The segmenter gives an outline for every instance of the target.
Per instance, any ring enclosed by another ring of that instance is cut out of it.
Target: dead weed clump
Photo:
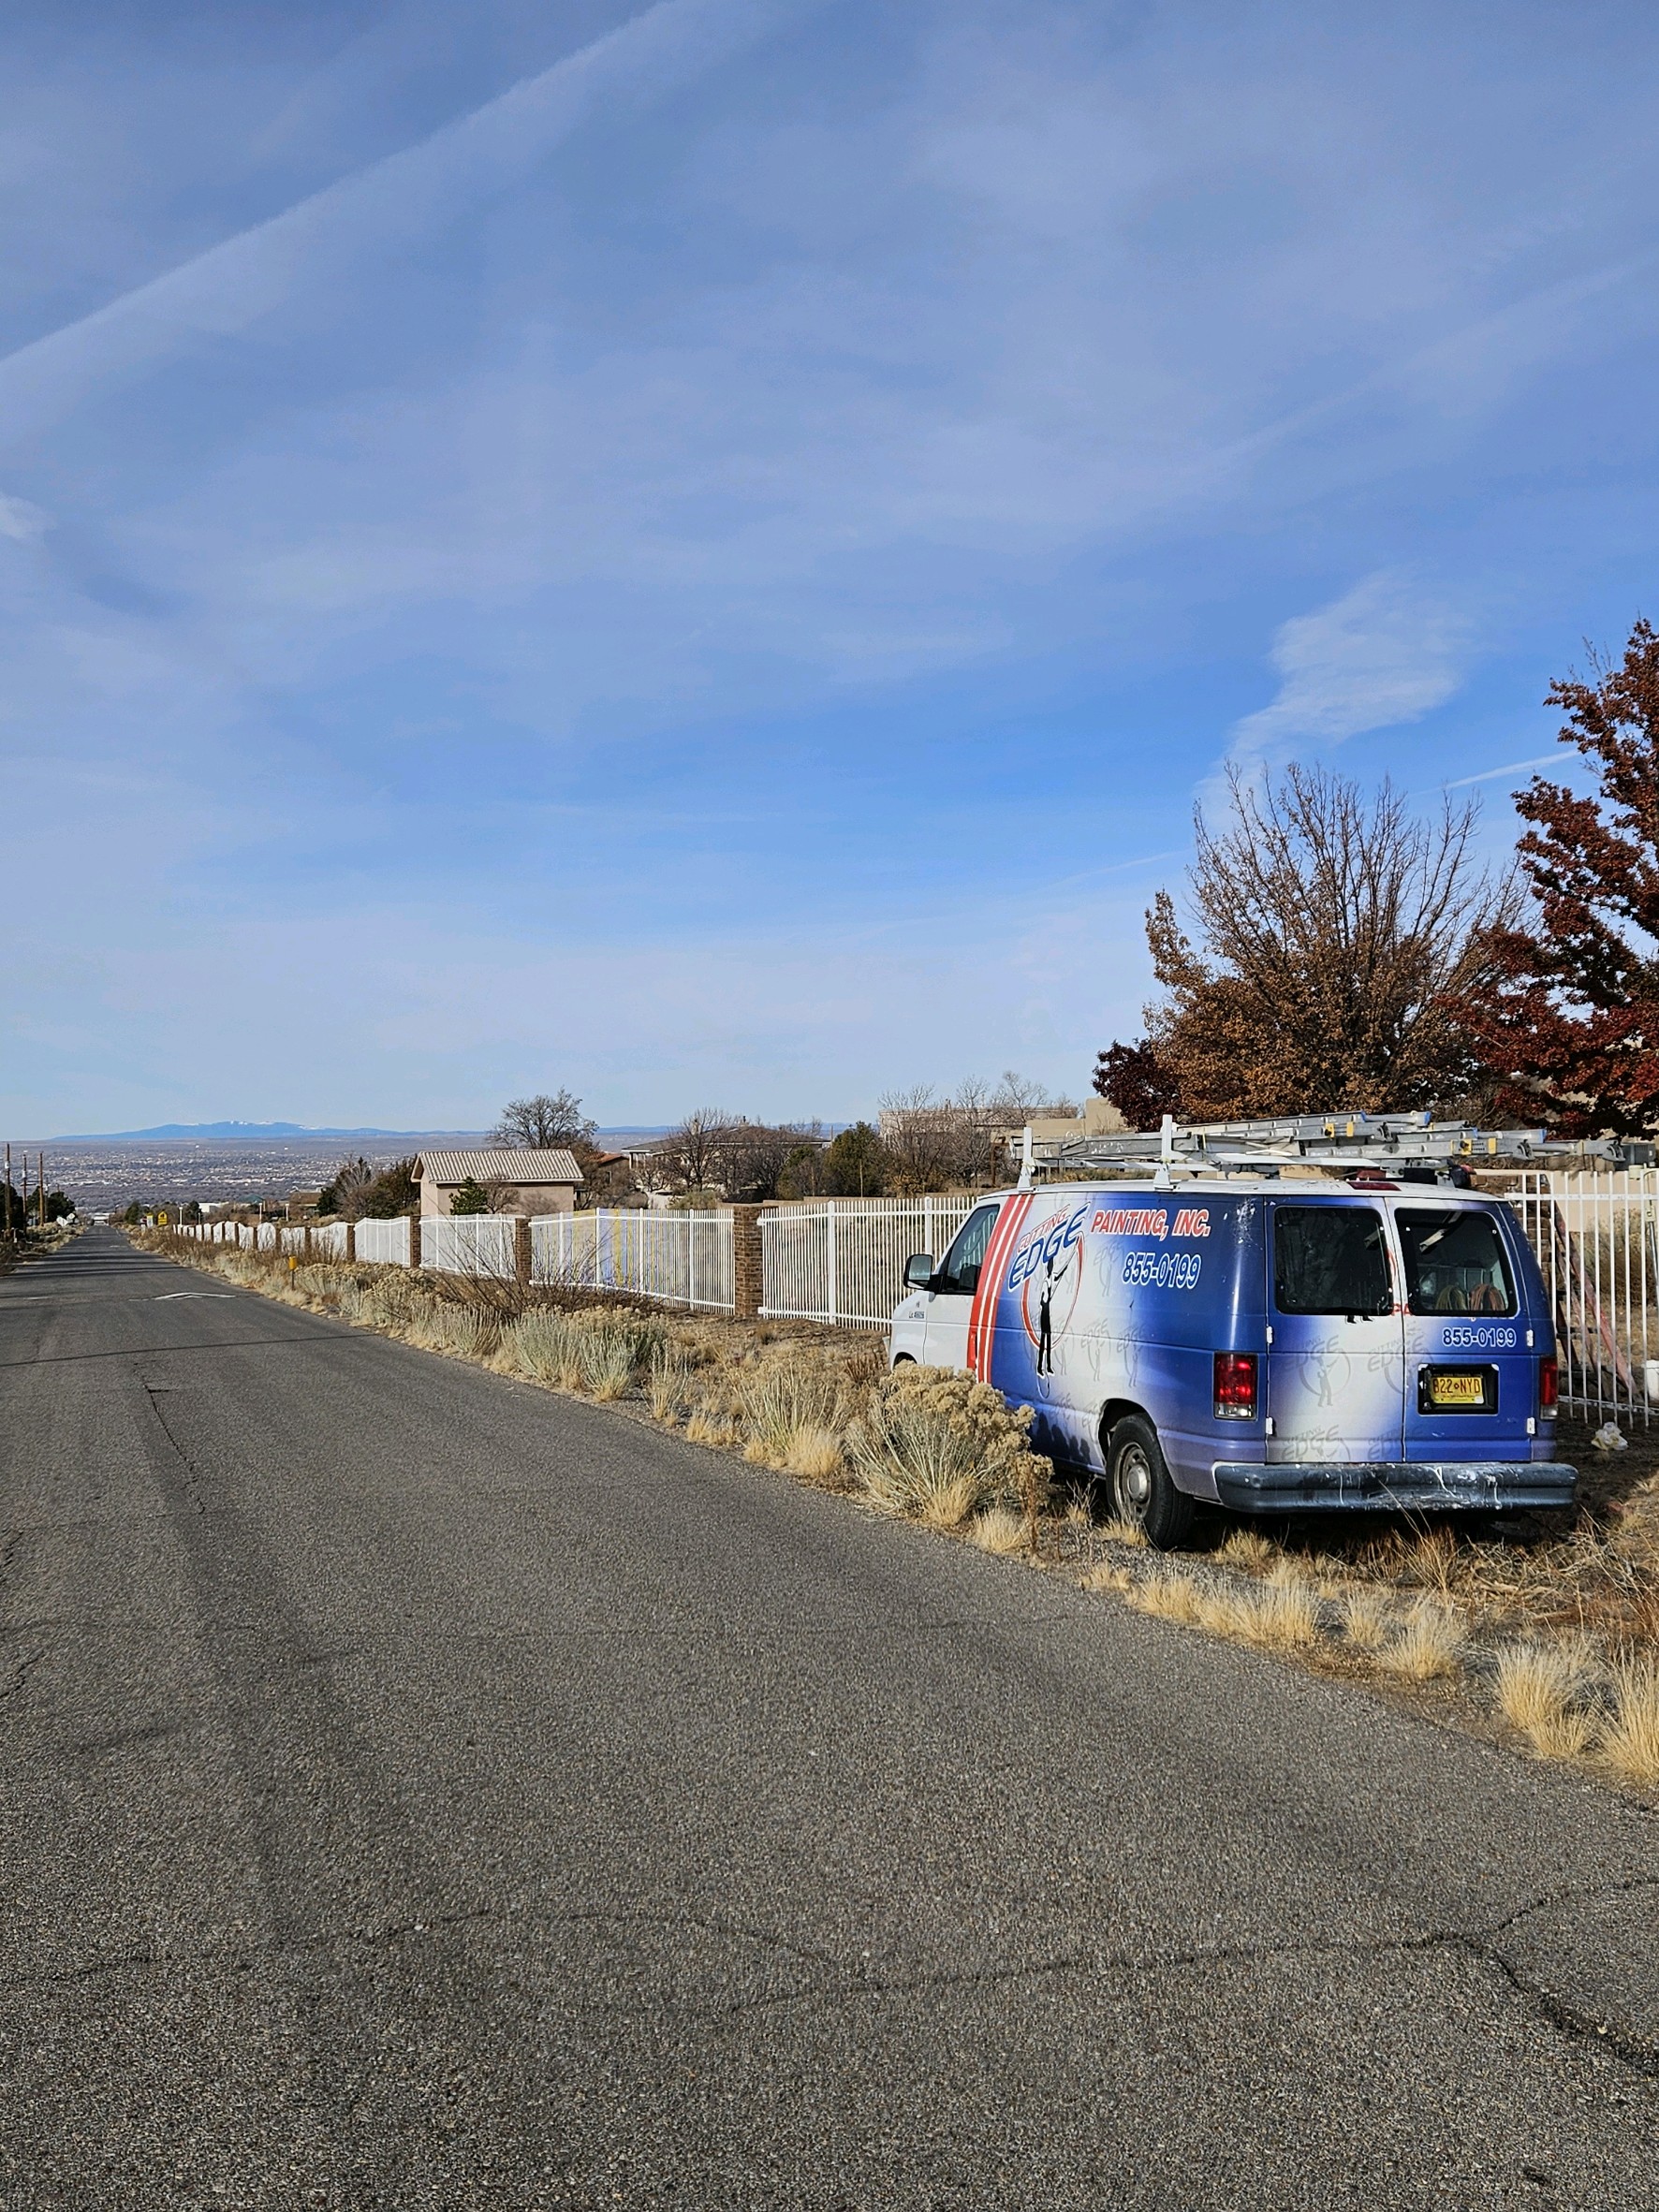
[[[1127,1603],[1136,1610],[1183,1626],[1202,1625],[1203,1593],[1193,1575],[1178,1571],[1159,1571],[1136,1583],[1125,1594]]]
[[[1376,1650],[1374,1663],[1383,1672],[1403,1680],[1423,1683],[1452,1677],[1459,1673],[1463,1640],[1456,1619],[1442,1605],[1420,1600],[1405,1616],[1394,1633]]]
[[[1659,1659],[1648,1657],[1618,1663],[1611,1671],[1612,1709],[1601,1731],[1600,1751],[1607,1765],[1622,1780],[1647,1788],[1659,1783]]]
[[[1499,1649],[1495,1662],[1495,1695],[1501,1713],[1525,1736],[1539,1757],[1561,1759],[1581,1755],[1591,1738],[1595,1717],[1583,1701],[1593,1677],[1593,1663],[1587,1648],[1578,1643],[1550,1647],[1517,1642]]]

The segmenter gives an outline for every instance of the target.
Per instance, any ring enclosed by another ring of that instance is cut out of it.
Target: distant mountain
[[[415,1138],[435,1135],[477,1136],[483,1133],[470,1131],[453,1132],[409,1131],[365,1127],[349,1128],[310,1127],[285,1121],[259,1123],[219,1121],[201,1124],[165,1124],[139,1130],[110,1133],[86,1133],[44,1140],[49,1143],[170,1140],[235,1141],[258,1144],[287,1138],[305,1139],[378,1139]]]

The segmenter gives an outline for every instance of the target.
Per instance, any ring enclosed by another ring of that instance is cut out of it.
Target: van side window
[[[1480,1210],[1400,1209],[1396,1214],[1405,1263],[1409,1309],[1413,1314],[1472,1313],[1512,1315],[1518,1311],[1514,1285],[1498,1226],[1490,1214]]]
[[[1332,1205],[1314,1207],[1280,1206],[1274,1209],[1274,1296],[1278,1311],[1293,1314],[1381,1314],[1392,1310],[1393,1293],[1382,1216],[1373,1207]]]
[[[976,1290],[979,1275],[999,1208],[988,1205],[975,1210],[960,1229],[935,1278],[935,1288],[938,1292],[970,1296]]]

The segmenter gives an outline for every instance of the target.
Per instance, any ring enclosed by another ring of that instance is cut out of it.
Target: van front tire
[[[1175,1549],[1184,1541],[1193,1518],[1193,1501],[1173,1484],[1152,1424],[1137,1414],[1122,1417],[1109,1430],[1106,1454],[1106,1487],[1112,1516],[1140,1530],[1151,1546],[1162,1550]]]

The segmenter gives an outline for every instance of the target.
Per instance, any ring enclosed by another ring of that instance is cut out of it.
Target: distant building
[[[293,1221],[316,1215],[320,1202],[321,1194],[320,1189],[296,1191],[289,1194],[286,1202],[287,1219]]]
[[[469,1179],[486,1190],[493,1211],[536,1216],[572,1211],[584,1176],[571,1151],[561,1149],[536,1150],[502,1148],[480,1150],[438,1150],[421,1154],[415,1160],[413,1172],[420,1192],[420,1209],[422,1216],[448,1216],[454,1193]]]

